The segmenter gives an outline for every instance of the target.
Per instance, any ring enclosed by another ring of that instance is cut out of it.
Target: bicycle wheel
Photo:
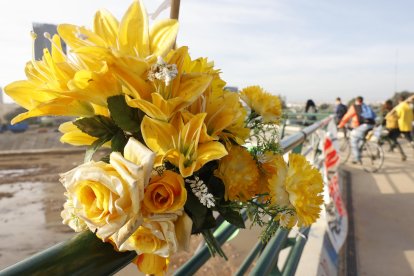
[[[350,143],[348,139],[344,137],[338,139],[339,147],[339,151],[340,163],[342,164],[346,163],[350,156],[351,152],[351,148]]]
[[[365,141],[362,146],[361,149],[361,162],[364,170],[368,172],[377,172],[382,167],[384,160],[384,154],[383,150],[377,143],[369,141]]]

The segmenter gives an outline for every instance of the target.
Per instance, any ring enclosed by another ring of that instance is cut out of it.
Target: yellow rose
[[[155,235],[153,233],[150,229],[143,226],[140,226],[129,238],[124,244],[126,246],[129,242],[133,249],[138,252],[147,253],[156,253],[161,248],[167,244],[163,236],[159,238]],[[162,228],[160,224],[155,224],[154,226],[158,231],[162,231]]]
[[[188,248],[191,233],[192,221],[185,213],[176,212],[178,213],[156,214],[147,218],[145,218],[143,223],[125,242],[120,248],[120,251],[131,250],[136,251],[138,255],[140,254],[147,253],[156,254],[163,257],[167,257],[179,250],[187,250]]]
[[[145,191],[144,199],[143,204],[145,209],[149,212],[153,213],[157,213],[174,212],[183,208],[187,198],[187,193],[182,176],[174,172],[166,170],[161,176],[156,176],[152,177],[150,182]]]
[[[138,267],[138,269],[142,272],[146,274],[159,274],[164,275],[168,268],[169,260],[168,258],[161,257],[157,255],[153,254],[140,254],[135,261],[135,262]]]
[[[134,139],[132,137],[127,144],[123,156],[118,152],[111,153],[110,158],[110,164],[92,161],[84,164],[62,175],[60,180],[67,190],[68,201],[72,204],[65,204],[65,209],[61,214],[65,222],[71,226],[70,217],[77,217],[84,221],[88,228],[104,241],[106,241],[110,238],[118,248],[139,226],[143,220],[141,212],[141,202],[144,196],[144,189],[149,180],[155,155],[143,145]]]

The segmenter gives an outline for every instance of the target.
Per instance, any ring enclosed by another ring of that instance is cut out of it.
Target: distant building
[[[3,99],[3,93],[4,93],[1,87],[0,88],[0,124],[4,124],[8,123],[4,118],[4,116],[10,112],[14,111],[17,107],[18,109],[18,105],[14,103],[5,103]]]
[[[239,92],[238,87],[234,86],[228,86],[224,87],[224,91],[225,90],[232,92],[238,92],[238,90]]]

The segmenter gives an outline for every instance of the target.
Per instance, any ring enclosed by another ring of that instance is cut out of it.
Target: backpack
[[[375,120],[376,116],[375,112],[373,111],[371,107],[365,104],[360,104],[362,105],[354,105],[354,107],[356,111],[359,123],[362,124],[375,124]]]

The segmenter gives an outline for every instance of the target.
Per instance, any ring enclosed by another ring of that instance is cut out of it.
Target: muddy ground
[[[58,175],[71,169],[83,162],[83,152],[65,152],[60,153],[26,154],[0,154],[0,266],[0,270],[66,239],[70,238],[75,233],[67,226],[62,224],[60,214],[65,200],[63,187],[60,183]],[[237,269],[241,261],[240,254],[247,249],[243,244],[248,239],[254,238],[248,234],[243,239],[241,248],[228,243],[223,247],[230,260],[226,262],[219,258],[215,258],[199,271],[198,275],[232,275]],[[193,237],[190,253],[178,253],[171,261],[171,268],[175,269],[191,257],[202,239],[201,237]],[[137,273],[135,268],[125,270],[117,275],[128,275]]]
[[[80,152],[66,152],[59,154],[30,154],[0,155],[0,269],[12,264],[33,254],[68,238],[73,235],[72,229],[61,223],[60,213],[65,200],[63,187],[58,180],[58,174],[69,170],[81,163],[84,155]]]

